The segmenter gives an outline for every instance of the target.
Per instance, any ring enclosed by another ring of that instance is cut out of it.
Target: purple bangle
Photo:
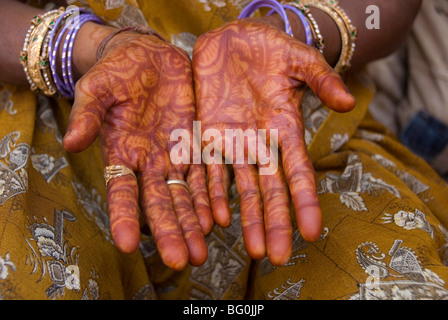
[[[68,95],[69,99],[74,97],[74,92],[71,87],[67,72],[67,49],[69,41],[74,29],[75,29],[74,24],[72,24],[71,27],[67,27],[68,31],[65,37],[63,45],[62,52],[61,61],[62,73],[64,84],[67,89],[69,94]],[[77,21],[81,20],[80,16]]]
[[[87,11],[83,9],[76,8],[76,9],[69,10],[57,20],[52,32],[49,49],[51,54],[50,55],[50,64],[52,71],[54,82],[57,88],[63,95],[69,97],[73,97],[70,89],[66,82],[65,82],[58,76],[56,66],[56,58],[63,35],[64,36],[68,37],[67,32],[69,29],[70,24],[73,24],[73,18],[69,21],[64,21],[73,14],[77,12],[82,13],[87,13]],[[59,30],[59,24],[63,23],[62,29],[61,29],[54,45],[52,44],[54,40],[56,34]],[[61,64],[63,75],[65,72],[65,59],[62,59]],[[62,55],[64,56],[66,50],[62,50]]]
[[[313,37],[311,28],[309,23],[306,17],[300,10],[293,6],[288,5],[284,5],[284,8],[293,11],[300,19],[304,27],[306,36],[306,44],[311,46],[313,43]]]
[[[67,30],[65,22],[64,27],[55,42],[55,35],[59,30],[59,26],[62,22],[66,18],[73,13],[67,12],[58,18],[53,27],[50,38],[49,43],[49,57],[50,67],[55,85],[59,92],[67,97],[69,95],[68,91],[57,73],[56,62],[56,58],[59,45],[62,37]]]
[[[87,22],[95,22],[100,24],[104,24],[96,15],[90,14],[80,16],[79,22],[76,27],[70,30],[70,34],[67,38],[69,39],[68,46],[66,53],[66,57],[67,75],[69,82],[69,87],[74,97],[75,82],[73,78],[72,65],[73,48],[76,37],[81,27]],[[67,42],[67,39],[64,44],[64,46]]]
[[[274,10],[279,13],[283,20],[285,24],[285,32],[292,36],[293,35],[289,20],[287,16],[286,12],[283,6],[278,2],[274,0],[256,0],[251,2],[248,6],[246,6],[240,14],[238,19],[241,19],[249,17],[258,9],[262,7],[268,7]]]
[[[98,17],[90,13],[84,9],[75,9],[65,13],[56,21],[52,31],[49,43],[49,53],[50,66],[56,87],[60,93],[69,98],[74,98],[74,92],[75,82],[73,78],[72,65],[72,61],[73,45],[79,30],[84,23],[91,21],[101,24],[104,24]],[[56,66],[56,56],[63,36],[65,36],[62,51],[61,64],[63,80],[58,76]],[[80,16],[69,21],[63,21],[71,15],[77,11],[75,10],[79,10]],[[55,35],[60,29],[60,32],[55,42]],[[62,22],[63,24],[62,28],[59,27]]]

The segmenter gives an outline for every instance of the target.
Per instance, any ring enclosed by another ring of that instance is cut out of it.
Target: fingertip
[[[256,260],[260,260],[266,257],[267,249],[266,251],[266,246],[264,242],[260,242],[256,243],[248,241],[246,245],[246,250],[248,254],[252,259]]]
[[[195,266],[199,266],[203,265],[206,261],[208,257],[208,251],[206,243],[203,235],[197,232],[192,232],[188,235],[185,236],[188,237],[187,245],[189,254],[189,261],[191,265]]]
[[[323,78],[323,81],[315,92],[324,104],[331,109],[335,111],[343,113],[351,111],[356,105],[356,100],[346,87],[339,75],[335,74],[329,74],[327,77]]]
[[[211,210],[207,206],[207,208],[198,209],[198,218],[201,229],[204,235],[208,235],[212,230],[214,226],[214,223]]]
[[[268,247],[268,251],[267,252],[269,259],[274,266],[282,266],[286,264],[289,260],[291,256],[292,252],[292,234],[287,238],[283,238],[283,241],[271,242]]]
[[[74,143],[73,135],[73,131],[70,129],[68,129],[63,139],[63,145],[65,150],[69,152],[73,153],[77,152],[76,143]]]
[[[300,212],[297,216],[297,223],[302,237],[305,241],[310,242],[316,242],[320,237],[322,229],[322,215],[321,211],[319,207],[310,206],[310,207],[301,208]]]
[[[354,96],[352,94],[347,91],[344,92],[344,93],[337,95],[336,96],[335,106],[334,109],[339,112],[343,113],[348,112],[354,109],[356,105],[356,100]]]
[[[173,243],[169,250],[159,250],[161,258],[165,265],[171,269],[175,271],[182,271],[186,266],[188,262],[188,250],[185,243],[178,243],[177,245]]]
[[[320,230],[317,234],[317,232],[312,233],[308,233],[308,232],[302,234],[302,238],[307,242],[315,242],[319,240],[320,236]]]
[[[63,138],[63,145],[65,150],[71,153],[79,153],[87,148],[93,143],[96,138],[98,134],[95,130],[90,130],[85,132],[84,134],[77,130],[73,129],[69,129],[66,134]]]
[[[133,253],[137,250],[140,240],[140,231],[138,226],[135,221],[122,220],[119,224],[113,225],[111,227],[112,236],[114,240],[115,244],[120,251],[125,254],[129,254]]]
[[[246,249],[247,252],[250,257],[255,260],[259,260],[263,259],[266,255],[266,241],[263,224],[252,224],[254,225],[244,226],[243,224],[243,236]]]
[[[231,222],[231,217],[229,205],[227,199],[221,198],[215,198],[211,201],[213,217],[215,222],[215,223],[221,227],[226,228],[230,226]]]
[[[271,264],[277,267],[280,267],[285,265],[289,261],[291,254],[286,254],[288,255],[280,256],[273,256],[269,257]]]

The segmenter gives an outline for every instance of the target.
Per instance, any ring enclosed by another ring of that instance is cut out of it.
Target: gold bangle
[[[314,7],[324,12],[331,17],[338,27],[341,37],[341,44],[342,46],[340,55],[337,63],[334,68],[336,72],[343,73],[351,66],[351,62],[356,46],[357,35],[358,35],[356,27],[353,26],[351,21],[343,9],[339,5],[339,3],[335,0],[301,0],[300,3],[307,7]]]
[[[65,10],[61,7],[60,9],[50,11],[40,16],[35,16],[31,21],[31,25],[25,38],[24,46],[19,58],[24,67],[24,70],[30,85],[31,90],[40,93],[51,96],[57,93],[50,71],[48,61],[48,44],[50,32],[55,21]]]
[[[343,9],[339,4],[337,0],[326,0],[331,6],[332,4],[332,9],[337,13],[344,23],[349,40],[349,42],[345,59],[346,59],[346,66],[348,69],[351,65],[351,61],[353,57],[354,52],[356,48],[356,42],[358,37],[358,33],[357,28],[353,25],[351,20]]]
[[[48,30],[43,41],[42,53],[40,57],[39,66],[44,81],[46,86],[42,90],[44,94],[48,96],[52,96],[57,95],[58,91],[54,82],[50,67],[49,52],[49,47],[48,47],[53,27],[52,23],[50,23]]]
[[[298,2],[298,0],[293,1],[295,2],[288,2],[283,4],[293,6],[300,10],[306,17],[310,24],[311,30],[313,35],[315,47],[316,47],[322,54],[325,47],[325,42],[318,25],[311,12],[308,7],[307,7],[301,3]]]

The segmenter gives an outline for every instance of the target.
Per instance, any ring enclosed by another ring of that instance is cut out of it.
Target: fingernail
[[[68,129],[64,137],[64,139],[65,139],[71,135],[72,134],[72,130],[70,129]]]

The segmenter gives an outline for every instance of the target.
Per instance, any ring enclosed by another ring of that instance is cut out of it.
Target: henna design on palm
[[[291,198],[297,224],[304,239],[315,242],[321,234],[321,212],[317,196],[314,170],[307,154],[300,106],[305,87],[309,86],[326,105],[336,111],[343,112],[351,110],[355,104],[354,98],[349,94],[339,75],[327,64],[319,51],[292,38],[280,30],[250,18],[232,22],[201,36],[195,44],[193,59],[193,67],[198,119],[201,123],[203,131],[212,128],[218,129],[225,140],[225,129],[278,130],[278,150],[281,155],[279,169],[272,175],[259,175],[262,163],[251,164],[248,160],[243,164],[232,163],[238,191],[241,197],[241,216],[244,239],[247,251],[252,258],[261,259],[267,254],[274,265],[282,265],[289,259],[292,247]],[[209,196],[215,223],[227,227],[231,221],[227,195],[228,176],[224,163],[207,164]],[[235,150],[225,150],[231,141],[220,141],[222,147],[219,151],[224,157]],[[249,153],[246,142],[246,156]]]
[[[126,33],[122,33],[111,40],[103,54],[103,58],[77,82],[74,103],[70,117],[68,133],[64,139],[64,146],[68,151],[77,152],[84,150],[100,135],[104,165],[125,165],[137,173],[138,181],[128,175],[110,181],[107,189],[111,229],[114,240],[121,251],[129,253],[137,249],[140,237],[139,212],[144,213],[162,259],[167,266],[176,270],[182,270],[188,261],[193,265],[201,265],[207,259],[207,250],[203,234],[210,232],[213,224],[208,200],[204,168],[200,165],[172,164],[169,157],[170,148],[177,142],[170,141],[170,134],[175,129],[185,129],[191,132],[195,115],[194,94],[190,59],[183,51],[154,36]],[[168,179],[187,180],[190,192],[181,185],[166,185]]]

